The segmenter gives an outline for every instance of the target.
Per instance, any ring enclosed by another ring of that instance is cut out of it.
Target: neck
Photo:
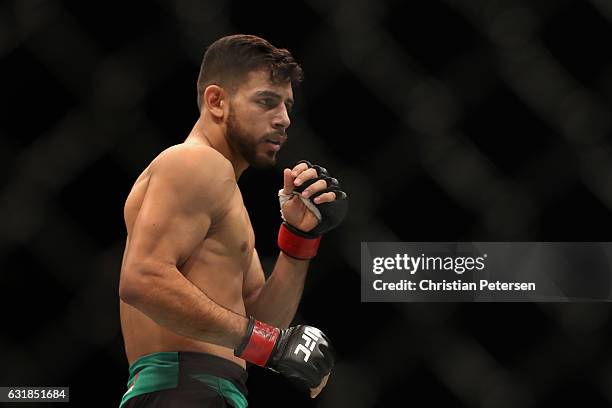
[[[212,147],[224,156],[233,166],[237,181],[246,168],[247,169],[249,165],[236,149],[228,142],[226,135],[227,130],[225,124],[215,123],[205,115],[201,115],[188,136],[185,141],[187,143],[201,143]]]

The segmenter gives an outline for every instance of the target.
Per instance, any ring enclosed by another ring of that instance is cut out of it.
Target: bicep
[[[152,176],[142,204],[132,228],[129,239],[129,250],[126,256],[126,264],[143,263],[152,263],[172,265],[177,266],[186,260],[189,255],[205,236],[211,223],[211,219],[208,209],[203,205],[191,202],[193,198],[189,191],[181,192],[168,178],[158,174]]]
[[[256,249],[254,247],[250,266],[245,275],[243,285],[243,300],[247,309],[252,302],[256,300],[265,282],[265,275]]]

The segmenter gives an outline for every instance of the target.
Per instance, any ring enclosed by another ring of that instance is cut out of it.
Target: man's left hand
[[[320,222],[312,207],[319,207],[319,205],[326,203],[331,203],[337,200],[346,200],[346,193],[341,191],[337,179],[330,176],[325,168],[316,165],[312,165],[306,161],[302,161],[291,169],[284,169],[284,187],[281,193],[291,197],[282,205],[281,212],[286,222],[298,230],[305,232],[311,232],[320,224],[324,222],[324,219]],[[298,198],[296,193],[299,193],[303,199],[308,199],[315,205],[310,208],[302,200]],[[341,220],[340,219],[332,226],[330,225],[328,229],[335,227]],[[345,208],[340,217],[344,219]],[[327,231],[321,231],[317,236]]]

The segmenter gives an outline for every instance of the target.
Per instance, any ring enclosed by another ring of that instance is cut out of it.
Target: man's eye
[[[262,105],[269,107],[273,106],[273,103],[271,99],[262,99],[258,102]]]

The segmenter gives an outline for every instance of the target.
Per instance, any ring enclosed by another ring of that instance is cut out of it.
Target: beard
[[[256,168],[268,168],[274,166],[276,162],[276,152],[270,150],[265,148],[265,142],[267,134],[260,137],[254,135],[244,129],[236,118],[230,105],[227,124],[227,135],[230,145],[252,166]]]

